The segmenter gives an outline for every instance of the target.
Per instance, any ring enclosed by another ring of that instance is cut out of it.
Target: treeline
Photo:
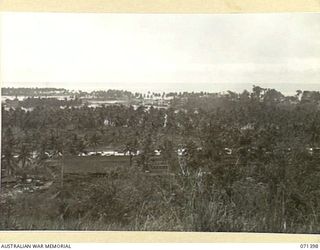
[[[135,95],[129,91],[117,90],[112,90],[110,89],[106,91],[99,90],[101,91],[93,91],[88,94],[91,95],[95,97],[96,98],[109,99],[113,100],[112,99],[116,100],[119,99],[130,99],[134,97]]]
[[[29,97],[40,96],[69,96],[80,98],[80,97],[108,99],[112,100],[123,99],[130,99],[136,96],[141,95],[137,93],[134,94],[129,91],[119,90],[114,90],[110,89],[106,91],[102,90],[98,91],[93,91],[89,92],[85,91],[73,91],[62,88],[1,88],[2,95],[7,96],[25,96]]]
[[[78,98],[69,100],[68,101],[66,97],[64,100],[60,100],[56,98],[39,98],[41,97],[35,98],[30,97],[18,102],[18,106],[21,107],[27,108],[44,107],[55,107],[55,108],[59,107],[63,107],[65,108],[73,106],[79,106],[82,104],[82,100]],[[13,101],[7,100],[7,103],[9,103]]]
[[[171,92],[167,93],[163,92],[161,93],[148,91],[147,93],[139,93],[137,92],[133,93],[129,91],[123,90],[116,90],[112,89],[106,90],[95,90],[90,92],[81,90],[77,91],[73,91],[62,88],[24,88],[3,87],[1,90],[3,96],[27,96],[31,97],[36,96],[47,96],[60,95],[80,97],[86,97],[91,98],[116,100],[119,99],[130,99],[134,98],[141,99],[157,98],[180,97],[186,97],[191,95],[194,96],[203,96],[209,94],[208,92],[203,92],[203,91],[195,93],[183,92]]]
[[[29,96],[48,95],[55,95],[59,94],[64,95],[68,95],[69,93],[69,91],[63,88],[20,88],[6,87],[2,87],[1,90],[1,94],[7,96]]]

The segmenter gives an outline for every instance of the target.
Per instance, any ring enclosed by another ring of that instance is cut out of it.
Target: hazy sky
[[[33,86],[62,87],[74,89],[106,89],[110,88],[127,89],[135,91],[153,90],[176,91],[184,90],[191,91],[220,91],[228,89],[241,90],[255,84],[277,88],[288,92],[298,89],[309,89],[320,90],[320,14],[212,14],[207,15],[173,14],[89,14],[45,13],[2,13],[1,18],[1,81],[3,86]]]

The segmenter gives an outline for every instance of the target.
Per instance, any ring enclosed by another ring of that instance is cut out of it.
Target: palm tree
[[[126,144],[125,149],[128,153],[129,151],[129,159],[130,163],[129,164],[131,168],[132,164],[133,155],[137,153],[138,143],[137,139],[132,137],[131,135],[130,138],[128,142]]]
[[[14,171],[15,164],[14,151],[14,147],[16,144],[16,142],[12,132],[11,128],[8,128],[2,137],[1,149],[1,166],[4,166],[6,170],[8,175],[11,175]],[[0,170],[1,171],[2,171],[2,167]]]
[[[18,162],[21,162],[21,167],[24,168],[26,164],[30,162],[32,157],[31,156],[30,148],[25,144],[22,144],[19,150]]]
[[[1,166],[5,168],[6,171],[8,176],[12,175],[14,172],[15,168],[15,164],[16,164],[12,148],[8,147],[6,147],[2,149],[2,155],[1,162]],[[2,169],[1,170],[2,172]]]
[[[43,161],[43,160],[47,158],[46,152],[47,148],[47,140],[42,140],[38,143],[37,148],[38,153],[39,151],[37,158],[39,163]]]
[[[85,140],[81,138],[82,139],[79,139],[77,146],[76,144],[76,149],[78,153],[83,153],[85,151],[86,145]]]
[[[96,133],[94,133],[89,139],[89,145],[93,146],[95,153],[97,153],[97,146],[100,144],[101,140],[100,136]]]
[[[258,100],[260,100],[261,97],[263,97],[264,93],[266,90],[267,89],[262,88],[259,86],[257,86],[253,85],[252,93],[254,97]]]

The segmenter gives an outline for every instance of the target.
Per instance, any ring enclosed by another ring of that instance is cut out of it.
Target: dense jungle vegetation
[[[94,109],[84,105],[77,107],[64,103],[63,109],[49,98],[32,102],[33,110],[27,111],[21,108],[2,109],[1,164],[4,178],[21,176],[25,178],[38,175],[50,179],[45,163],[52,157],[76,156],[87,151],[96,151],[103,147],[115,148],[130,154],[130,166],[119,170],[116,174],[97,177],[84,176],[80,179],[73,179],[61,185],[53,178],[53,184],[48,190],[11,196],[2,196],[0,204],[0,228],[4,230],[13,229],[64,229],[87,230],[135,230],[259,232],[320,233],[320,92],[299,91],[293,96],[285,96],[276,90],[254,86],[251,92],[234,93],[230,91],[224,94],[202,93],[170,93],[172,98],[167,109],[140,106],[136,108],[129,105],[103,105]],[[159,150],[170,171],[168,175],[150,176],[145,173],[152,165],[155,150]],[[131,98],[142,97],[138,95],[125,93]],[[3,193],[10,191],[3,183]]]

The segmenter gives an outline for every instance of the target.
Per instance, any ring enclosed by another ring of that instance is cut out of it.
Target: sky
[[[293,93],[298,89],[320,90],[320,14],[186,14],[135,14],[53,13],[6,13],[0,15],[0,56],[1,70],[0,78],[2,86],[23,87],[59,87],[88,90],[97,89],[124,89],[134,91],[209,91],[214,92],[225,91],[229,89],[240,92],[244,89],[251,89],[253,84],[278,89],[288,93]]]

